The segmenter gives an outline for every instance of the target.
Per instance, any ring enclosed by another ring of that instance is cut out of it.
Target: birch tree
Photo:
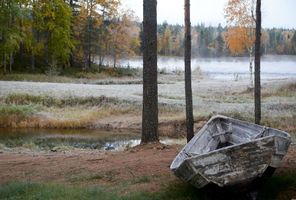
[[[255,5],[254,0],[228,0],[225,10],[225,17],[227,21],[228,25],[228,30],[225,37],[226,41],[231,53],[236,55],[243,54],[247,50],[249,54],[249,59],[250,81],[252,87],[253,85],[253,53],[255,38],[255,30],[254,32],[255,27],[254,6]]]

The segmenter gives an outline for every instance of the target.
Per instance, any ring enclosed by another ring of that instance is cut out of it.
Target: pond
[[[234,75],[238,75],[241,77],[249,77],[249,57],[220,57],[218,58],[192,58],[192,69],[193,71],[199,68],[202,72],[207,74],[213,78],[222,79],[228,79],[233,78]],[[268,79],[279,78],[296,77],[296,56],[278,55],[264,55],[261,60],[261,72],[262,78]],[[183,57],[170,57],[158,56],[158,66],[159,70],[167,72],[172,72],[179,71],[184,69],[184,62]],[[136,57],[128,59],[122,59],[117,63],[122,66],[128,66],[134,68],[142,68],[142,57]],[[107,59],[105,64],[112,64],[112,61]]]
[[[0,149],[6,149],[23,148],[33,150],[56,151],[62,149],[66,150],[74,148],[83,149],[92,149],[110,151],[121,151],[135,146],[140,144],[140,134],[136,132],[132,131],[119,131],[121,132],[98,130],[87,130],[83,129],[81,130],[77,129],[73,130],[59,130],[37,129],[0,129]],[[177,139],[161,138],[161,142],[168,145],[173,144],[185,144],[185,139]]]

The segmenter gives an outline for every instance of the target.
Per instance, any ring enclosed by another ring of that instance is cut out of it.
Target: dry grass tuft
[[[267,91],[262,93],[262,97],[264,98],[273,97],[271,96],[286,97],[295,97],[296,95],[296,83],[291,83],[280,87],[277,89],[273,91]]]

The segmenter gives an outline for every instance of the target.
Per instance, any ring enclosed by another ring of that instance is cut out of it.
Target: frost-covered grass
[[[9,104],[11,105],[4,104],[0,104],[0,116],[6,117],[11,116],[15,116],[19,118],[22,118],[30,116],[35,113],[39,111],[37,110],[40,110],[40,107],[35,105],[23,105]]]
[[[118,117],[126,115],[140,119],[141,115],[142,107],[141,103],[135,101],[121,100],[104,96],[96,97],[73,97],[73,96],[61,98],[44,95],[31,95],[24,93],[13,93],[0,98],[0,127],[52,128],[95,128],[102,118],[107,118]],[[181,107],[168,104],[160,104],[159,111],[161,117],[167,119],[176,119],[182,111]],[[126,116],[120,119],[125,120]]]
[[[42,82],[65,83],[82,83],[80,82],[93,83],[96,79],[98,84],[117,84],[116,79],[121,78],[140,76],[141,72],[141,69],[132,68],[124,67],[115,67],[117,68],[109,67],[101,67],[100,69],[96,67],[88,71],[83,71],[76,68],[66,68],[63,72],[59,71],[55,71],[54,73],[30,73],[18,72],[10,74],[0,74],[0,80],[7,81],[19,81]],[[119,83],[128,84],[134,84],[134,81],[127,81],[127,83],[123,80],[119,80],[118,79]]]
[[[21,121],[8,120],[7,119],[1,121],[0,126],[17,127],[76,128],[90,128],[99,127],[98,123],[120,128],[131,126],[141,129],[142,95],[142,88],[139,84],[129,85],[103,85],[69,84],[2,82],[0,94],[0,103],[2,107],[17,106],[29,106],[39,108],[26,117]],[[193,80],[193,93],[194,115],[196,121],[205,121],[215,114],[221,114],[253,122],[254,120],[254,103],[253,90],[248,88],[248,82],[237,82],[227,83],[218,80],[204,79],[202,80]],[[295,90],[296,84],[289,80],[277,83],[273,81],[263,82],[262,93],[262,122],[276,128],[281,128],[294,131],[294,124],[290,121],[296,113],[296,94]],[[184,83],[174,77],[171,84],[163,84],[159,85],[159,123],[172,124],[176,123],[184,125],[185,117]],[[164,75],[160,81],[168,81]],[[166,75],[169,79],[172,75]]]
[[[91,96],[89,97],[74,97],[70,96],[63,98],[59,98],[47,95],[32,95],[25,93],[11,93],[6,96],[1,98],[1,101],[7,104],[22,105],[28,105],[35,104],[47,107],[57,107],[64,108],[62,107],[83,106],[89,106],[91,107],[96,106],[100,106],[108,104],[127,104],[127,101],[119,101],[118,99],[114,98],[108,98],[104,96],[96,97]]]
[[[41,82],[47,82],[66,83],[71,83],[75,82],[75,79],[71,77],[61,76],[56,76],[58,75],[53,76],[49,76],[45,74],[35,74],[19,73],[16,73],[12,74],[8,74],[4,75],[0,74],[0,80],[7,81],[22,81]]]

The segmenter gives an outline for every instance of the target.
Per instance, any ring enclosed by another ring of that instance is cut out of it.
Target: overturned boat
[[[250,183],[261,176],[269,169],[274,169],[279,167],[281,161],[287,152],[291,141],[290,135],[282,131],[223,116],[214,116],[206,124],[181,151],[175,158],[170,167],[176,176],[198,188],[201,188],[211,183],[215,184],[221,187],[227,186],[231,186]]]

